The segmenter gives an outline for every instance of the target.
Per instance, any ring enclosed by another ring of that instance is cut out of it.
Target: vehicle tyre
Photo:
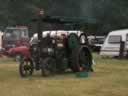
[[[77,72],[85,70],[83,71],[92,71],[93,70],[92,67],[92,56],[90,51],[88,47],[86,46],[80,45],[82,46],[80,46],[76,48],[72,51],[71,62],[71,68],[73,72]]]
[[[19,68],[19,72],[21,77],[26,77],[31,76],[34,70],[34,66],[32,60],[29,58],[25,58],[21,60],[23,61],[20,62]]]
[[[80,44],[83,45],[88,45],[88,39],[86,34],[85,33],[81,33],[83,34],[80,34],[79,39]]]
[[[56,71],[56,60],[52,57],[47,57],[42,60],[41,61],[41,72],[42,76],[46,77],[49,76],[54,75]]]
[[[68,47],[71,49],[73,49],[79,46],[79,39],[77,35],[78,34],[72,33],[68,36]]]

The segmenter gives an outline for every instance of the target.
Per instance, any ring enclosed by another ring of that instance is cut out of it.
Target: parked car
[[[7,50],[11,48],[22,46],[27,46],[29,42],[29,39],[28,28],[24,26],[18,26],[16,27],[9,27],[5,28],[4,34],[3,37],[3,47],[6,51]]]
[[[10,48],[7,52],[7,54],[10,56],[14,57],[16,61],[20,61],[22,58],[26,56],[26,57],[30,57],[30,53],[29,48],[28,46],[18,46],[20,47]]]
[[[18,58],[20,58],[24,56],[28,56],[28,52],[29,40],[28,28],[25,26],[18,26],[14,27],[6,27],[4,33],[3,31],[2,37],[0,34],[0,50],[2,54],[12,56],[16,58],[14,59],[18,60]]]
[[[100,51],[100,55],[105,56],[110,56],[115,57],[119,56],[120,52],[120,45],[122,40],[125,44],[124,53],[123,51],[124,55],[124,56],[128,54],[128,29],[124,29],[122,30],[118,30],[110,32],[107,37]]]
[[[104,42],[105,38],[105,36],[88,36],[88,39],[90,47],[92,50],[92,51],[99,52],[100,52],[100,50]]]

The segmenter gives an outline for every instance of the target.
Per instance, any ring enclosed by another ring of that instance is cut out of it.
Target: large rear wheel
[[[71,50],[79,46],[79,40],[77,34],[73,33],[71,33],[68,37],[68,46]]]
[[[72,51],[72,56],[71,60],[72,58],[71,63],[71,69],[75,72],[84,71],[82,70],[87,71],[91,71],[92,69],[92,56],[90,51],[88,47],[86,46],[80,46],[76,48]]]
[[[84,33],[82,33],[79,37],[79,41],[81,45],[88,45],[88,39],[86,34]]]
[[[49,76],[55,74],[56,70],[56,60],[54,58],[50,57],[47,57],[42,60],[41,61],[41,68],[42,66],[41,70],[42,76],[46,76],[44,77]]]

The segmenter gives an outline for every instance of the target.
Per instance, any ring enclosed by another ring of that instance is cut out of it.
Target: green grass
[[[49,77],[45,78],[41,77],[40,72],[36,72],[32,77],[25,78],[21,78],[19,75],[18,70],[18,64],[17,64],[9,59],[6,59],[3,64],[1,63],[0,64],[0,96],[128,96],[128,60],[124,60],[110,59],[103,59],[99,56],[95,54],[94,55],[94,59],[96,63],[96,65],[94,65],[94,71],[96,72],[90,73],[89,72],[89,76],[86,78],[80,78],[76,77],[76,75],[72,73],[70,74],[56,75],[52,77]],[[4,59],[0,59],[0,63],[1,61],[2,63]]]
[[[11,62],[15,63],[12,61],[15,61],[11,58],[3,57],[0,57],[0,64],[13,63]]]

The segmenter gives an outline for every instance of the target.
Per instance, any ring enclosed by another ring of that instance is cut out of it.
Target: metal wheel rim
[[[30,76],[33,70],[31,63],[31,62],[24,60],[26,61],[22,62],[21,69],[23,75],[26,76]]]

